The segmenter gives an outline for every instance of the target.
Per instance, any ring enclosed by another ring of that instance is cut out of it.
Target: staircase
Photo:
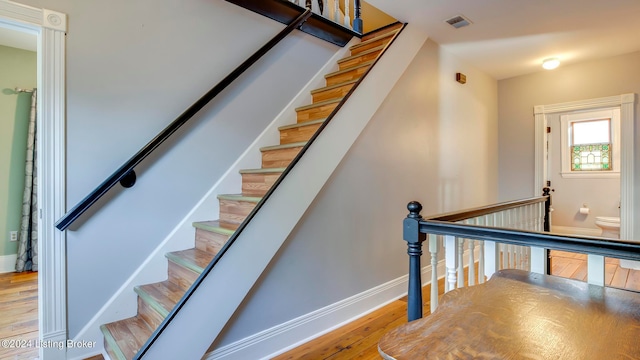
[[[280,144],[261,148],[262,158],[261,168],[241,170],[242,180],[242,193],[218,195],[220,212],[218,221],[195,222],[195,248],[167,253],[168,267],[168,279],[161,282],[138,286],[134,289],[138,297],[138,314],[133,317],[102,325],[101,330],[104,336],[104,346],[111,359],[132,359],[147,340],[225,243],[301,150],[343,98],[377,58],[385,46],[399,30],[401,23],[364,36],[361,43],[350,47],[351,55],[338,61],[338,70],[325,76],[327,86],[311,91],[312,103],[296,109],[297,115],[297,123],[280,127]]]

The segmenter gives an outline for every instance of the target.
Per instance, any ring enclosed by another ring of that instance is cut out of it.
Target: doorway
[[[37,256],[32,259],[30,250],[31,242],[27,239],[21,247],[23,237],[36,236],[32,231],[21,232],[23,214],[29,220],[32,212],[23,213],[23,192],[25,188],[25,163],[27,156],[27,150],[30,128],[34,123],[31,115],[33,90],[37,87],[37,34],[13,30],[5,27],[0,27],[0,147],[0,173],[3,179],[0,183],[0,224],[0,293],[0,306],[4,309],[0,324],[0,338],[7,340],[36,341],[38,337],[38,302],[37,273],[29,270],[37,270]],[[0,351],[0,358],[34,358],[38,356],[38,350],[34,347],[11,347],[1,346]],[[25,272],[15,273],[17,257],[21,259],[20,270]]]
[[[38,135],[37,159],[38,175],[38,231],[39,237],[38,250],[39,262],[38,285],[38,319],[39,341],[46,343],[63,343],[67,340],[66,317],[66,238],[65,234],[56,230],[54,225],[55,221],[63,215],[65,210],[65,112],[65,57],[66,15],[58,12],[36,8],[13,2],[2,2],[0,8],[0,26],[22,32],[35,33],[37,37],[37,53],[38,115],[36,128]],[[66,359],[66,349],[39,347],[40,360]]]
[[[553,232],[575,235],[594,236],[601,236],[601,230],[595,222],[598,217],[620,218],[620,107],[556,113],[547,115],[547,137],[548,141],[547,152],[548,179],[553,190],[553,209],[552,216]]]
[[[635,239],[634,208],[635,210],[634,179],[634,111],[636,99],[635,94],[622,94],[624,95],[547,105],[534,106],[535,122],[535,185],[537,189],[542,189],[550,179],[547,145],[552,143],[547,130],[553,117],[563,113],[580,112],[609,108],[617,108],[620,112],[620,183],[620,239]]]

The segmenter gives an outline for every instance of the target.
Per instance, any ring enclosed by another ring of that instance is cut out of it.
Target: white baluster
[[[445,262],[447,273],[447,278],[448,286],[446,291],[450,291],[456,288],[456,271],[457,263],[456,265],[458,248],[457,244],[458,240],[456,237],[449,235],[445,235],[444,240],[445,245],[446,243]]]
[[[438,236],[434,235],[429,235],[429,249],[431,256],[431,280],[430,307],[432,314],[436,309],[438,305],[438,296],[439,292],[438,285],[439,287],[438,278],[437,268],[438,246]]]
[[[468,266],[469,266],[467,282],[469,287],[476,284],[475,265],[475,241],[471,239],[466,239],[468,244],[469,254],[469,259]],[[472,225],[476,225],[476,218],[465,220],[465,224]]]
[[[504,256],[506,260],[507,261],[503,261],[503,269],[511,269],[512,267],[512,245],[510,245],[504,244]]]
[[[446,267],[446,263],[447,245],[444,237],[443,235],[442,245],[445,252],[445,272],[444,291],[445,293],[449,291],[450,291],[448,279],[448,273]]]
[[[465,239],[461,238],[458,238],[457,241],[458,250],[457,253],[457,287],[460,288],[464,287],[464,260],[463,262],[464,245]]]
[[[604,286],[605,282],[605,260],[604,256],[598,255],[588,254],[587,261],[588,270],[587,281],[590,284],[595,285]]]
[[[330,0],[332,3],[333,12],[332,17],[333,17],[333,21],[339,24],[340,22],[340,17],[339,0]]]
[[[478,281],[478,285],[484,283],[485,273],[484,265],[485,261],[484,246],[484,241],[479,240],[475,240],[475,243],[478,248],[479,255],[478,258],[478,273],[477,277]],[[482,216],[475,221],[477,225],[485,226],[487,223],[487,216]]]
[[[351,28],[350,9],[350,7],[349,0],[345,0],[344,22],[345,27],[350,28]]]
[[[537,216],[536,226],[537,226],[536,230],[539,231],[543,231],[544,229],[544,203],[540,202],[538,204],[536,213],[538,217]]]
[[[546,249],[538,247],[531,247],[531,262],[530,271],[535,273],[544,274],[546,273],[548,259],[546,255]]]
[[[476,284],[475,263],[475,253],[474,255],[475,247],[474,240],[470,239],[466,241],[468,241],[469,251],[469,263],[468,284],[470,286],[472,286]]]
[[[479,255],[478,264],[479,262],[478,269],[478,283],[481,284],[485,282],[485,258],[484,241],[481,241],[477,240],[476,242],[478,245]]]
[[[499,247],[497,243],[493,241],[484,241],[485,262],[484,267],[484,272],[488,279],[497,271],[499,270],[500,262],[500,257],[499,259],[500,254]]]
[[[545,203],[539,203],[539,209],[538,213],[540,217],[538,222],[539,224],[539,231],[544,231],[544,227],[545,209]]]

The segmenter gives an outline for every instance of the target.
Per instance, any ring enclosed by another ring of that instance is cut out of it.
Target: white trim
[[[614,96],[548,105],[534,106],[535,122],[535,185],[537,189],[545,183],[548,178],[546,169],[547,161],[545,152],[546,132],[546,115],[555,113],[603,108],[620,107],[620,175],[621,206],[620,210],[621,218],[621,239],[635,239],[636,231],[634,217],[635,207],[634,170],[634,154],[635,114],[634,109],[637,96],[633,93]]]
[[[548,167],[547,151],[545,151],[548,138],[546,130],[548,125],[546,117],[544,114],[544,107],[536,106],[534,111],[535,115],[534,142],[534,151],[535,155],[534,166],[535,170],[534,171],[534,184],[533,195],[537,196],[542,194],[542,189],[546,186],[546,182],[549,178]]]
[[[360,318],[406,295],[408,286],[408,274],[400,277],[353,296],[255,334],[217,349],[205,355],[204,360],[219,360],[270,359]],[[423,267],[421,271],[422,286],[429,284],[431,279],[432,268],[430,264]],[[446,274],[445,258],[438,260],[437,267],[438,279],[442,279]],[[464,267],[469,267],[469,248],[463,252]],[[475,259],[479,258],[479,247],[476,247],[474,253]],[[428,297],[423,297],[423,301],[428,301]]]
[[[620,171],[608,171],[604,172],[596,171],[572,172],[570,171],[568,172],[560,172],[559,174],[564,178],[581,178],[585,179],[588,178],[592,179],[613,178],[620,178]]]
[[[0,256],[0,273],[7,273],[14,272],[16,266],[17,254],[12,254],[8,255]]]
[[[18,26],[27,31],[38,33],[38,122],[37,126],[39,139],[38,148],[38,201],[40,208],[40,218],[38,226],[39,238],[38,314],[39,320],[39,338],[44,341],[65,341],[67,336],[66,299],[66,234],[55,229],[54,222],[65,213],[65,187],[65,48],[66,14],[32,7],[9,1],[1,0],[0,5],[0,25]],[[40,348],[40,360],[65,359],[65,351],[54,348]]]
[[[408,274],[400,277],[353,296],[255,334],[215,350],[205,355],[204,360],[263,359],[268,359],[283,353],[356,320],[406,295],[408,286]],[[431,274],[431,264],[423,267],[421,273],[422,279],[428,279],[423,285],[430,284]],[[443,259],[438,262],[438,274],[442,274],[440,278],[444,277],[445,263]]]

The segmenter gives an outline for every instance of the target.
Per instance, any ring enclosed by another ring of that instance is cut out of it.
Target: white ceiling
[[[498,80],[543,70],[540,65],[544,58],[559,57],[563,65],[628,53],[640,50],[640,0],[367,0],[372,4],[400,20],[419,27],[428,34],[430,38],[461,58],[489,74]],[[36,35],[0,27],[0,45],[36,51]],[[463,15],[473,22],[470,26],[457,30],[443,21],[457,15]]]
[[[628,53],[640,50],[640,0],[366,0],[370,3],[400,20],[421,28],[435,41],[462,59],[486,72],[498,80],[542,70],[541,65],[542,60],[551,57],[559,57],[563,65]],[[443,21],[457,15],[463,15],[473,22],[470,26],[458,30]]]

